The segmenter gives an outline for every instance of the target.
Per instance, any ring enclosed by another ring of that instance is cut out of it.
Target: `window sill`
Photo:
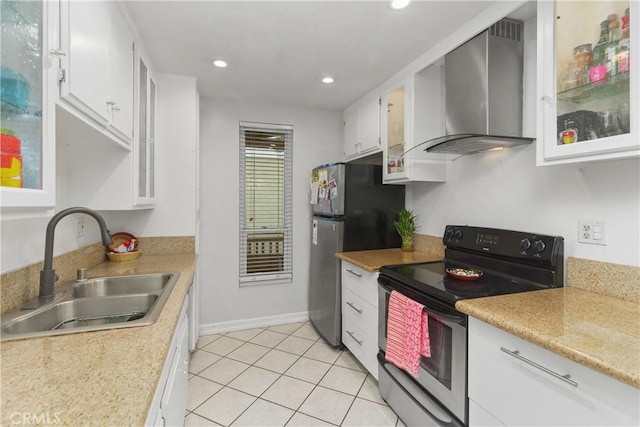
[[[273,274],[269,275],[257,276],[252,276],[240,277],[239,284],[240,287],[247,287],[265,285],[279,284],[283,284],[292,283],[292,274]]]

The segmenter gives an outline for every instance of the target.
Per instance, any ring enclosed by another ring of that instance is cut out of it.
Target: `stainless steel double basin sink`
[[[32,337],[48,336],[81,332],[148,325],[156,322],[179,276],[179,272],[141,275],[101,277],[77,282],[64,292],[56,296],[53,301],[33,310],[14,310],[2,316],[1,322],[0,337],[2,341]]]

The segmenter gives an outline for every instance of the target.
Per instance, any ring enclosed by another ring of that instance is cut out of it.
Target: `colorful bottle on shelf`
[[[606,51],[609,39],[609,20],[605,20],[600,23],[600,37],[597,42],[592,51],[592,58],[591,67],[589,70],[589,75],[591,83],[597,83],[603,81],[606,77]]]
[[[22,188],[22,167],[21,142],[9,129],[0,129],[0,186]]]
[[[617,57],[619,45],[619,42],[622,36],[622,32],[619,23],[617,14],[612,14],[608,16],[609,24],[609,40],[606,49],[605,57],[607,73],[608,77],[612,77],[618,74],[617,65]]]
[[[621,18],[622,24],[622,35],[620,40],[618,44],[618,51],[616,59],[617,63],[617,69],[618,73],[623,73],[629,71],[630,51],[630,31],[629,27],[630,23],[629,18],[629,7],[625,11],[625,15]]]

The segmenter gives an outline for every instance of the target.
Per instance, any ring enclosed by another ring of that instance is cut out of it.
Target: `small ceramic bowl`
[[[479,270],[468,269],[458,268],[446,268],[446,272],[452,277],[459,280],[471,281],[476,280],[482,276],[483,272]]]

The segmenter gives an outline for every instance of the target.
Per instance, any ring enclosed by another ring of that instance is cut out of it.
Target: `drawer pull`
[[[570,374],[561,375],[545,367],[522,356],[520,354],[518,350],[513,350],[513,351],[500,347],[501,351],[538,369],[552,376],[573,386],[578,388],[578,383],[570,379]]]
[[[346,330],[347,334],[351,336],[360,346],[361,344],[362,346],[363,342],[362,340],[358,340],[355,336],[354,333],[348,330]]]
[[[351,269],[346,269],[346,271],[360,278],[362,277],[362,274],[356,272]]]
[[[346,301],[346,304],[350,306],[353,309],[360,314],[362,314],[363,310],[358,308],[352,303],[348,301]]]

